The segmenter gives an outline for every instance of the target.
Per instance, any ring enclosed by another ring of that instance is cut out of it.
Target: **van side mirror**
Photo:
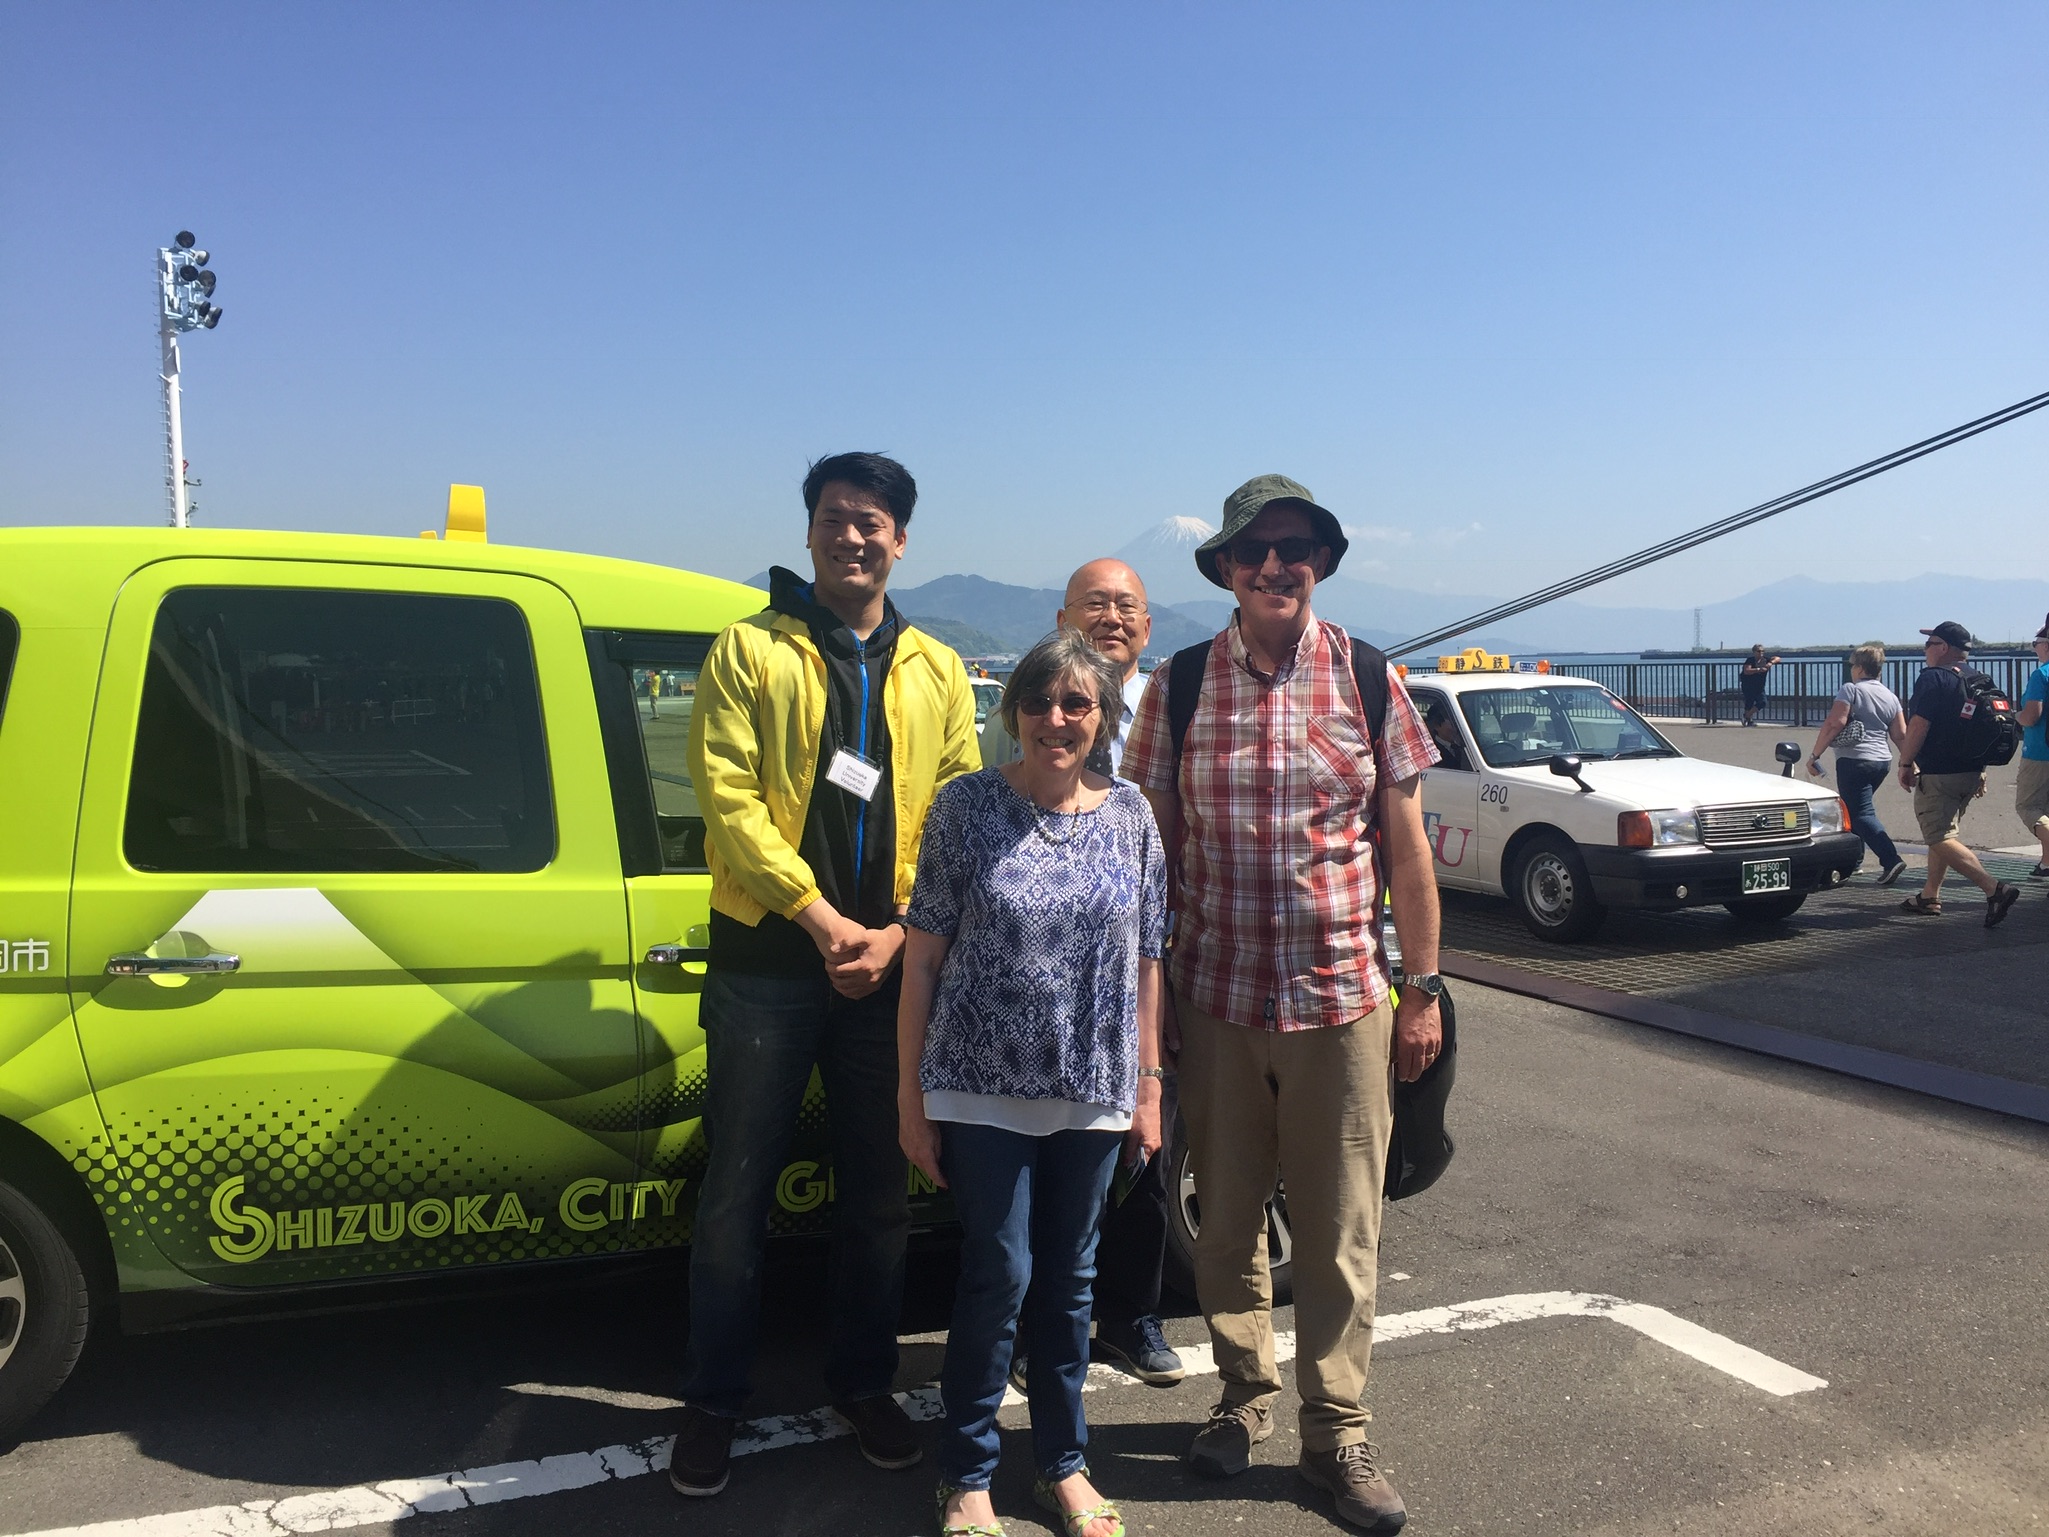
[[[1774,752],[1775,758],[1782,766],[1782,777],[1791,777],[1793,773],[1793,765],[1801,758],[1801,749],[1795,741],[1780,741],[1775,746]]]
[[[1568,754],[1557,754],[1549,758],[1549,770],[1553,775],[1572,779],[1582,792],[1592,793],[1592,787],[1587,784],[1581,776],[1582,760],[1578,755]]]

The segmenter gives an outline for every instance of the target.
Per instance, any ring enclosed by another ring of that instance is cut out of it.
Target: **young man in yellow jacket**
[[[814,1063],[825,1087],[834,1175],[828,1387],[871,1464],[907,1468],[921,1457],[911,1423],[892,1395],[909,1218],[906,1168],[896,1140],[898,958],[926,812],[940,783],[980,767],[971,688],[957,653],[904,623],[885,593],[889,574],[904,549],[917,486],[901,465],[880,455],[850,452],[818,461],[803,484],[813,581],[774,567],[768,608],[718,636],[698,677],[690,743],[691,772],[707,826],[712,887],[709,960],[700,1016],[706,1039],[708,1161],[696,1214],[690,1269],[690,1360],[670,1482],[683,1495],[712,1496],[726,1487],[732,1434],[748,1393],[760,1304],[759,1271],[774,1187]]]

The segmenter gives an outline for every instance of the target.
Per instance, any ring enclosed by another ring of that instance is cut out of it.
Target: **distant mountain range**
[[[1806,577],[1785,578],[1730,600],[1701,606],[1701,642],[1710,649],[1762,643],[1771,649],[1848,646],[1874,639],[1910,649],[1919,644],[1918,630],[1947,618],[1962,622],[1987,643],[2025,642],[2049,615],[2049,580],[2007,579],[1932,573],[1892,580],[1828,582]],[[1513,617],[1505,626],[1444,641],[1433,652],[1475,645],[1518,654],[1686,650],[1694,641],[1694,608],[1608,607],[1564,599]],[[1050,629],[1064,595],[1057,589],[1019,586],[962,573],[892,592],[901,611],[968,655],[1022,651]],[[1227,622],[1234,605],[1229,592],[1208,583],[1193,566],[1192,551],[1215,531],[1200,519],[1176,516],[1153,526],[1116,552],[1147,584],[1155,624],[1149,651],[1162,655],[1213,634]],[[1500,603],[1501,596],[1424,592],[1385,582],[1356,580],[1341,572],[1316,588],[1316,611],[1376,645],[1391,647]],[[751,583],[766,588],[765,573]]]

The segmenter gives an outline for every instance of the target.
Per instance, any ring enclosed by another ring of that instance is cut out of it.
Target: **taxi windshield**
[[[1591,683],[1561,683],[1542,687],[1472,690],[1459,694],[1459,703],[1486,764],[1499,769],[1541,763],[1558,754],[1575,754],[1587,760],[1681,756],[1647,722],[1618,697]]]

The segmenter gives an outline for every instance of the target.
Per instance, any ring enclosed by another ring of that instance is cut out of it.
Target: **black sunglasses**
[[[1046,693],[1032,693],[1018,700],[1017,708],[1020,714],[1036,718],[1049,715],[1057,702],[1067,719],[1081,719],[1099,708],[1099,702],[1093,698],[1077,694],[1068,694],[1056,700]]]
[[[1252,536],[1242,536],[1232,540],[1227,548],[1234,564],[1246,567],[1259,567],[1264,565],[1269,550],[1275,551],[1283,565],[1307,563],[1323,545],[1312,537],[1296,536],[1268,539]]]

